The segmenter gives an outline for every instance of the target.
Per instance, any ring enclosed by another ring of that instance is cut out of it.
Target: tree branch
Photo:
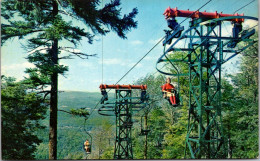
[[[75,59],[71,57],[73,56],[72,55],[68,55],[68,56],[59,57],[58,59]]]
[[[69,114],[73,114],[72,113],[64,110],[58,109],[58,111],[64,112]]]
[[[33,53],[37,51],[40,51],[50,49],[49,47],[45,48],[40,48],[40,46],[35,49],[28,51],[28,53]],[[39,48],[41,49],[36,49]]]
[[[2,31],[2,35],[1,40],[2,38],[2,43],[3,43],[10,38],[17,37],[17,36],[21,38],[24,36],[26,36],[26,35],[38,32],[42,32],[45,31],[41,29],[39,30],[33,30],[23,33],[17,32],[13,34],[7,34]],[[14,27],[13,25],[12,27]]]
[[[93,56],[94,57],[98,55],[96,54],[87,54],[80,52],[67,50],[70,49],[74,50],[74,48],[66,47],[63,48],[61,48],[59,49],[70,53],[76,56],[77,56],[82,59],[88,59],[88,57]]]
[[[61,13],[69,16],[76,19],[76,20],[80,20],[80,19],[72,15],[66,11],[60,3],[59,0],[56,0],[56,1],[60,6],[62,10],[59,10],[60,12]]]

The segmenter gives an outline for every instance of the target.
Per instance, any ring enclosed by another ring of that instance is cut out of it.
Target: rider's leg
[[[170,99],[171,105],[174,105],[175,104],[174,99],[173,97],[175,96],[171,96]]]

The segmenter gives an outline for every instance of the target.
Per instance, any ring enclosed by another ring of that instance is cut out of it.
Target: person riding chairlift
[[[175,92],[175,88],[171,83],[171,79],[169,78],[166,79],[166,84],[165,84],[162,86],[161,86],[163,94],[163,98],[167,98],[169,102],[172,106],[176,106],[177,105],[176,100]]]
[[[88,152],[88,154],[91,153],[91,146],[89,141],[87,139],[84,143],[84,148],[87,154]]]

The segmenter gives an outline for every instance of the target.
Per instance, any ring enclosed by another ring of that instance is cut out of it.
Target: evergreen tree
[[[21,160],[28,159],[35,159],[33,154],[36,150],[36,146],[42,141],[33,133],[38,129],[45,128],[40,125],[40,120],[44,119],[46,113],[47,107],[43,102],[42,97],[38,95],[34,92],[28,92],[32,90],[31,89],[30,85],[24,84],[20,82],[16,83],[14,78],[9,78],[2,76],[1,93],[1,113],[2,117],[1,121],[2,131],[2,158],[5,160],[12,160],[17,159]]]
[[[258,148],[259,139],[258,128],[258,89],[258,45],[256,42],[253,46],[249,47],[249,49],[244,51],[240,60],[240,72],[229,76],[231,79],[231,84],[226,81],[223,82],[223,86],[224,90],[223,95],[223,106],[225,114],[223,118],[226,134],[228,146],[229,158],[245,158],[249,159],[255,158],[259,155]],[[255,34],[254,37],[256,40],[258,34]]]
[[[137,22],[133,20],[137,13],[137,9],[135,7],[129,14],[121,15],[120,0],[113,0],[101,7],[101,0],[15,0],[4,0],[2,3],[2,15],[3,21],[1,30],[2,34],[1,38],[2,44],[11,38],[18,37],[19,39],[26,38],[27,42],[26,46],[28,50],[31,50],[30,54],[27,58],[29,62],[33,63],[37,67],[27,69],[26,71],[31,76],[26,80],[35,85],[47,95],[50,94],[50,120],[49,143],[49,159],[57,159],[57,118],[58,78],[59,74],[63,75],[68,69],[69,67],[59,64],[59,59],[70,59],[75,56],[85,59],[94,55],[81,52],[76,52],[75,48],[83,37],[87,38],[89,43],[92,43],[94,35],[98,34],[105,35],[109,32],[112,31],[117,33],[120,38],[126,38],[125,34],[133,28],[137,28]],[[90,30],[86,31],[85,28],[73,25],[72,21],[68,21],[69,17],[83,22]],[[61,45],[63,41],[72,43],[74,47]],[[70,53],[66,55],[61,55],[61,50]],[[46,90],[45,86],[50,86],[50,90]]]

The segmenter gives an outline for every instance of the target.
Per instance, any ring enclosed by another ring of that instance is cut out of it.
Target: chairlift
[[[175,107],[180,106],[180,101],[181,103],[179,95],[179,91],[178,91],[174,88],[170,89],[168,89],[168,91],[163,90],[164,86],[164,85],[161,86],[162,94],[163,98],[167,99],[172,106]],[[179,90],[179,87],[177,89]],[[174,87],[173,84],[172,86]],[[174,100],[171,100],[172,99]]]
[[[175,90],[170,91],[172,92],[162,92],[162,94],[163,98],[167,99],[172,106],[177,107],[175,106],[180,106],[180,100],[179,93]],[[173,96],[175,97],[176,104],[172,104],[170,100],[170,97]]]
[[[83,144],[83,148],[86,153],[86,154],[90,154],[91,153],[92,145],[92,137],[89,132],[85,129],[85,126],[84,129],[85,132],[88,136],[86,140],[85,140]]]
[[[84,143],[84,149],[87,154],[90,154],[91,152],[91,144],[89,140],[86,140]]]
[[[144,129],[143,124],[143,119],[144,115],[142,116],[141,117],[141,125],[140,123],[141,127],[141,131],[139,135],[142,136],[148,135],[148,133],[152,130],[149,130],[146,126]],[[147,121],[147,120],[146,119],[146,121]]]

